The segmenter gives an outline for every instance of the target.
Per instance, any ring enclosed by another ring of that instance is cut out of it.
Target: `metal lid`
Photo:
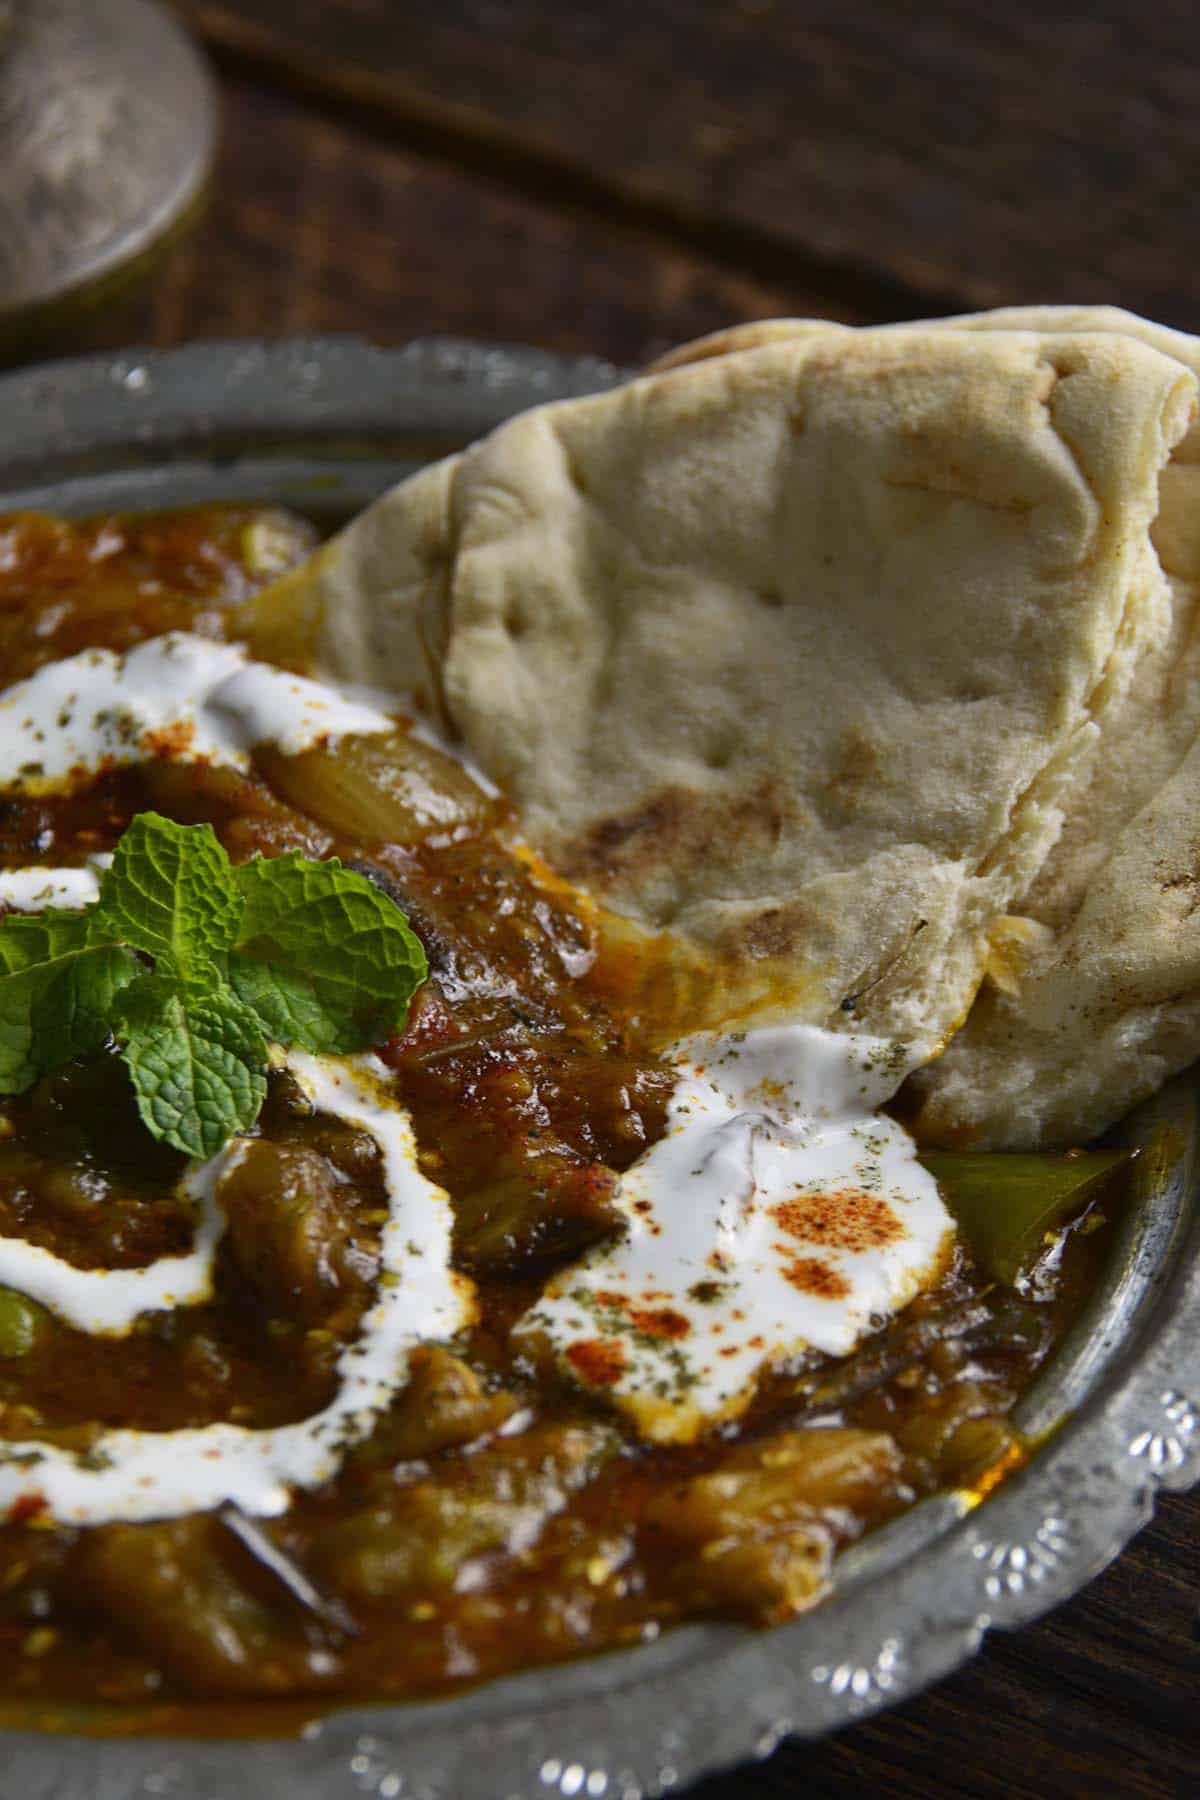
[[[151,0],[0,0],[0,323],[92,284],[140,256],[177,220],[197,197],[211,165],[216,132],[213,88],[205,64],[175,19]]]

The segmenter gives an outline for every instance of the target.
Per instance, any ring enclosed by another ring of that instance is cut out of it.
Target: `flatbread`
[[[1200,1053],[1200,913],[1195,918],[1200,870],[1200,423],[1195,418],[1160,479],[1160,510],[1152,529],[1153,548],[1168,579],[1155,630],[1123,646],[1093,709],[1100,734],[1091,756],[1075,765],[1074,790],[1065,794],[1065,829],[1019,909],[1037,925],[987,987],[950,1055],[927,1074],[920,1128],[930,1138],[996,1147],[1067,1146],[1102,1130]],[[959,322],[977,330],[1035,329],[1112,333],[1149,344],[1200,375],[1200,340],[1111,307],[1013,308]]]
[[[917,1078],[914,1089],[924,1103],[915,1121],[920,1137],[962,1147],[1069,1147],[1098,1133],[1200,1054],[1200,746],[1193,746],[1174,774],[1121,834],[1074,918],[1059,933],[1034,934],[1016,959],[1011,986],[987,982],[965,1027],[939,1061]]]
[[[936,1047],[964,1018],[995,945],[992,935],[1043,869],[1099,732],[1093,713],[1126,663],[1161,635],[1169,585],[1150,540],[1162,472],[1195,413],[1197,379],[1172,356],[1122,334],[934,329],[888,333],[814,330],[689,362],[602,396],[540,408],[397,488],[252,614],[247,630],[263,653],[280,655],[280,633],[326,676],[389,685],[402,699],[435,705],[472,757],[516,801],[524,833],[558,870],[649,930],[668,931],[722,969],[721,1006],[770,1000],[814,1021],[849,1023]]]
[[[1058,929],[1074,918],[1092,880],[1108,860],[1118,835],[1172,774],[1200,731],[1200,631],[1196,612],[1200,591],[1200,417],[1198,413],[1160,478],[1160,506],[1151,531],[1154,554],[1168,581],[1151,580],[1150,608],[1137,611],[1139,630],[1121,641],[1090,710],[1099,729],[1089,753],[1075,762],[1071,791],[1063,791],[1064,829],[1021,907],[1024,914]],[[1042,306],[1004,309],[912,325],[887,326],[854,333],[857,338],[944,329],[978,332],[1037,330],[1061,334],[1110,333],[1148,343],[1200,377],[1200,340],[1113,307]],[[818,320],[778,319],[739,326],[699,339],[668,354],[657,367],[675,367],[761,345],[849,334],[850,328]]]
[[[1157,622],[1121,646],[1091,708],[1098,734],[1062,794],[1064,831],[1009,920],[994,933],[990,975],[971,1014],[945,1055],[912,1084],[922,1104],[915,1123],[926,1140],[992,1148],[1069,1145],[1100,1131],[1200,1054],[1200,747],[1200,421],[1195,420],[1162,475],[1152,542],[1168,583],[1157,589]],[[1113,307],[1044,306],[1007,309],[928,323],[935,328],[986,332],[1034,329],[1058,333],[1111,333],[1148,344],[1200,374],[1200,340]],[[671,353],[670,366],[846,329],[812,320],[774,320],[713,335]],[[894,333],[929,326],[879,328]]]

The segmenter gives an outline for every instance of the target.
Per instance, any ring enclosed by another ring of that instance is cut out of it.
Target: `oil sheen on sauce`
[[[556,1274],[516,1329],[521,1345],[624,1411],[647,1438],[684,1441],[745,1405],[763,1368],[807,1346],[842,1355],[939,1275],[953,1225],[906,1132],[879,1112],[915,1061],[893,1043],[791,1023],[681,1044],[666,1132],[622,1177],[617,1195],[627,1230]],[[168,1432],[107,1430],[84,1455],[32,1439],[0,1448],[0,1517],[37,1505],[47,1517],[76,1525],[178,1516],[233,1501],[249,1514],[280,1514],[294,1492],[328,1480],[404,1384],[411,1349],[461,1332],[476,1314],[472,1285],[451,1267],[452,1201],[418,1170],[411,1120],[389,1090],[387,1069],[372,1057],[345,1059],[278,1053],[317,1107],[373,1134],[384,1155],[388,1204],[377,1298],[338,1361],[338,1391],[322,1412],[288,1425],[255,1430],[224,1423]],[[250,659],[238,648],[175,632],[120,655],[98,649],[49,665],[0,696],[0,784],[59,789],[113,764],[156,759],[246,767],[254,745],[271,742],[290,755],[341,735],[391,731],[391,717],[338,691]],[[132,1270],[83,1270],[24,1240],[0,1237],[0,1283],[26,1293],[78,1328],[98,1334],[127,1332],[142,1312],[200,1303],[209,1296],[223,1224],[219,1178],[243,1152],[237,1139],[183,1177],[197,1217],[191,1250]],[[16,910],[87,906],[98,892],[96,869],[23,869],[0,875],[0,904]]]

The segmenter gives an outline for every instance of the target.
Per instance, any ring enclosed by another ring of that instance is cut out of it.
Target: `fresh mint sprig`
[[[83,914],[55,910],[0,919],[0,1095],[23,1092],[40,1076],[115,1039],[132,1080],[141,1117],[152,1135],[194,1158],[207,1158],[257,1119],[265,1096],[269,1041],[321,1053],[358,1051],[403,1028],[412,995],[428,976],[424,952],[399,908],[362,876],[335,860],[315,863],[293,853],[234,866],[209,825],[182,826],[156,813],[142,813],[121,837],[95,906]]]
[[[211,990],[224,975],[224,960],[234,942],[242,909],[237,873],[210,825],[183,827],[155,813],[137,815],[117,844],[96,905],[87,916],[89,942],[121,942],[153,960],[157,974],[197,993]]]

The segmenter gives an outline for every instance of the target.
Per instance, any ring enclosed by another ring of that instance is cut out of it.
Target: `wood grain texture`
[[[564,209],[447,162],[376,138],[354,122],[330,119],[293,98],[234,79],[223,83],[223,142],[210,204],[200,228],[170,256],[151,289],[136,303],[102,320],[89,340],[94,346],[141,340],[168,345],[191,337],[353,331],[385,343],[445,332],[594,352],[636,365],[671,344],[734,319],[800,310],[847,318],[850,308],[798,281],[769,283],[586,208]]]
[[[545,183],[581,181],[740,252],[749,261],[787,251],[830,270],[871,271],[934,302],[958,295],[974,306],[1035,299],[1116,300],[1178,325],[1200,326],[1195,170],[1200,162],[1200,45],[1194,0],[1073,0],[1049,7],[1044,0],[899,0],[872,5],[842,0],[607,0],[607,4],[565,5],[559,0],[445,0],[434,9],[379,0],[240,0],[182,0],[182,9],[213,45],[333,97],[342,94],[402,128],[453,139]]]

